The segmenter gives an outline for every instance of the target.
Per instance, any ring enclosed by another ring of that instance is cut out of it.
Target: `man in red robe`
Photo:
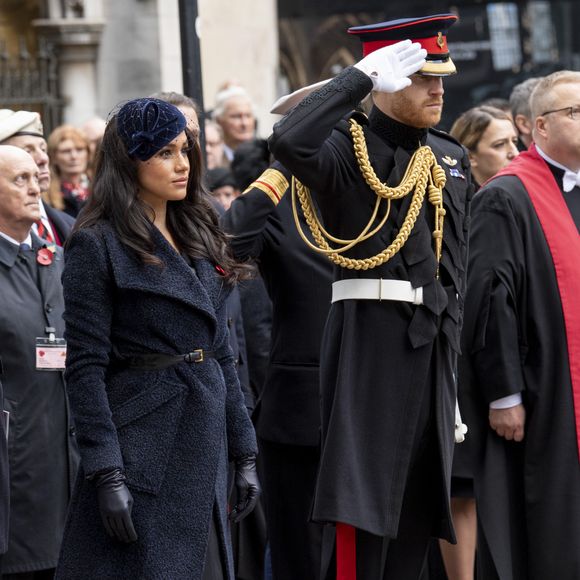
[[[475,487],[479,519],[478,550],[483,578],[506,580],[580,579],[580,471],[578,442],[580,410],[580,172],[580,72],[560,71],[541,80],[531,97],[534,144],[480,190],[473,200],[469,268],[463,343],[462,387],[470,389],[478,412],[466,420],[477,444]]]

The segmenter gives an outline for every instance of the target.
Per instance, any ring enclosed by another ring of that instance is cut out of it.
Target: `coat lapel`
[[[47,318],[49,322],[49,326],[57,326],[52,318],[52,313],[56,304],[62,302],[62,288],[60,279],[63,269],[63,257],[61,248],[54,246],[53,258],[51,263],[46,265],[39,264],[36,260],[36,254],[39,249],[47,247],[47,243],[32,232],[32,248],[34,252],[34,267],[37,273],[38,285],[43,301],[48,307],[46,311]]]
[[[163,262],[166,266],[162,267],[156,265],[142,264],[135,255],[122,244],[112,230],[106,231],[105,238],[111,260],[114,278],[119,288],[133,289],[145,292],[169,297],[182,302],[207,314],[212,320],[216,320],[215,308],[214,303],[210,295],[218,291],[213,290],[212,285],[217,285],[217,280],[210,280],[209,275],[201,265],[206,261],[198,260],[195,265],[195,272],[189,265],[170,245],[157,228],[153,228],[153,237],[155,244],[155,253]]]

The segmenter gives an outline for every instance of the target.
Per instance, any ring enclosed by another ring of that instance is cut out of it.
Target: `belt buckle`
[[[204,354],[203,349],[197,349],[187,354],[186,354],[184,358],[186,362],[191,363],[200,363],[204,361]]]

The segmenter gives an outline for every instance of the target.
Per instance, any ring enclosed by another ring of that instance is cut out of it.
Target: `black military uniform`
[[[266,508],[274,579],[317,578],[320,570],[321,527],[308,522],[318,464],[320,420],[319,399],[319,359],[321,338],[330,302],[331,278],[331,264],[326,258],[309,250],[299,236],[294,224],[286,170],[276,163],[259,177],[232,205],[222,220],[224,228],[235,236],[231,242],[236,258],[256,260],[273,305],[272,343],[265,384],[254,420],[259,438],[263,498]]]
[[[414,553],[407,543],[408,537],[434,535],[454,541],[454,534],[449,513],[449,485],[454,442],[455,372],[461,322],[467,251],[468,204],[471,193],[469,165],[465,150],[448,135],[434,130],[418,129],[401,124],[374,107],[367,121],[356,115],[363,128],[371,165],[381,181],[393,187],[400,183],[414,151],[421,145],[429,145],[446,176],[443,198],[445,214],[442,254],[439,266],[433,246],[434,209],[425,201],[406,244],[387,262],[371,270],[334,268],[334,281],[361,279],[390,280],[410,281],[412,288],[422,288],[422,304],[386,299],[344,299],[332,303],[321,351],[322,453],[312,513],[314,521],[337,523],[337,558],[349,540],[343,524],[356,528],[357,571],[363,578],[411,578],[417,563],[409,569],[389,567],[389,560],[398,550],[402,562],[422,562],[427,542]],[[305,99],[276,125],[269,143],[274,154],[311,191],[320,208],[326,230],[339,239],[350,240],[357,236],[368,222],[377,197],[364,180],[355,155],[347,115],[374,87],[368,75],[354,68],[349,68]],[[389,217],[377,233],[344,253],[347,258],[363,259],[383,251],[399,233],[411,202],[411,195],[392,201]],[[377,551],[382,554],[377,573],[365,571],[364,563],[374,559]],[[430,32],[430,36],[440,37],[442,33]]]

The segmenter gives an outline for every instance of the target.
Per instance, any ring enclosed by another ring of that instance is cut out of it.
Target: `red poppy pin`
[[[218,273],[223,276],[225,276],[227,275],[225,270],[219,265],[215,265],[215,268]]]
[[[54,252],[46,246],[38,249],[36,257],[38,264],[45,266],[49,265],[53,262]]]

